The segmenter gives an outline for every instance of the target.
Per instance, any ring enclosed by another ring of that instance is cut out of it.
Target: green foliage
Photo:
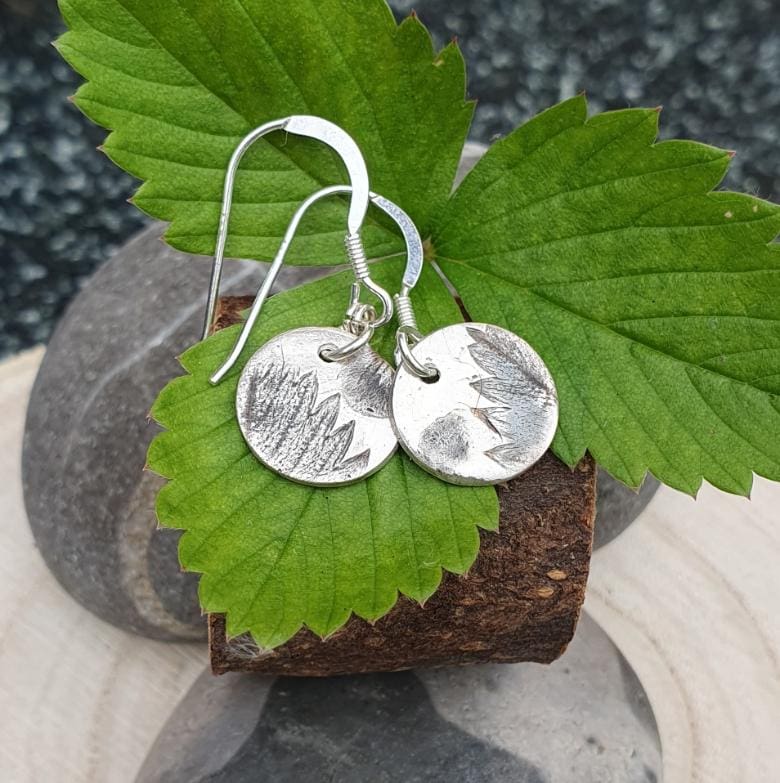
[[[402,206],[427,234],[448,197],[473,109],[465,100],[465,70],[460,52],[453,43],[436,55],[426,29],[412,16],[398,27],[383,0],[226,0],[217,3],[210,0],[59,0],[69,31],[56,43],[61,53],[88,81],[76,92],[76,104],[95,122],[113,130],[103,148],[118,165],[144,181],[134,202],[150,215],[172,223],[165,237],[172,246],[193,253],[213,253],[226,163],[241,138],[266,120],[298,113],[320,115],[340,125],[356,139],[369,163],[373,189]],[[331,153],[315,142],[276,133],[256,143],[245,158],[237,179],[227,255],[260,259],[273,257],[295,205],[319,187],[345,179]],[[292,263],[321,264],[343,262],[343,207],[331,199],[314,208],[290,254]],[[374,257],[400,249],[394,233],[370,223],[363,234]]]
[[[479,545],[477,526],[495,530],[498,517],[497,498],[492,488],[455,487],[431,477],[398,452],[384,469],[364,482],[331,489],[315,489],[284,480],[258,462],[250,452],[236,424],[234,400],[240,368],[235,368],[218,387],[211,387],[207,379],[229,351],[240,327],[234,326],[187,350],[181,361],[188,374],[171,382],[159,396],[151,415],[168,429],[154,440],[148,456],[150,467],[171,480],[159,493],[157,511],[161,524],[185,529],[179,553],[185,568],[202,572],[199,597],[206,611],[225,612],[231,636],[249,630],[261,645],[272,648],[288,639],[304,624],[324,637],[345,623],[351,612],[374,621],[393,607],[399,590],[422,603],[439,585],[442,569],[464,574],[475,559]],[[248,356],[273,335],[305,324],[337,325],[351,273],[345,272],[271,298],[244,354]],[[427,268],[418,308],[422,328],[459,320],[459,310],[434,270]],[[402,260],[379,261],[374,272],[379,283],[391,288],[402,273]],[[392,354],[393,334],[387,329],[382,352]]]
[[[456,285],[472,318],[500,324],[524,336],[542,355],[556,381],[562,408],[554,451],[573,466],[588,449],[602,466],[630,486],[639,486],[648,469],[663,482],[694,494],[703,478],[726,491],[748,494],[753,472],[780,479],[780,247],[769,243],[780,230],[780,207],[745,195],[710,191],[723,179],[730,153],[690,141],[655,142],[658,111],[637,109],[612,112],[587,119],[585,98],[577,97],[550,109],[493,146],[455,194],[435,231],[434,242],[443,271]]]
[[[57,43],[65,58],[88,79],[75,98],[85,114],[112,130],[104,149],[119,165],[144,180],[135,202],[152,216],[169,221],[168,242],[190,252],[212,254],[226,162],[242,135],[266,120],[294,113],[319,114],[345,127],[363,147],[375,189],[409,210],[473,319],[501,324],[529,341],[549,365],[561,398],[560,427],[553,450],[571,466],[588,450],[618,479],[638,487],[648,469],[669,485],[695,494],[703,478],[731,492],[749,493],[753,471],[780,480],[780,246],[771,243],[780,229],[780,208],[752,197],[715,191],[728,166],[729,153],[685,140],[656,143],[658,112],[636,109],[588,117],[585,98],[573,98],[539,115],[494,146],[450,198],[451,186],[473,109],[466,101],[464,64],[455,44],[436,54],[425,29],[413,16],[397,26],[383,1],[179,0],[60,0],[70,31]],[[401,454],[366,482],[331,490],[305,488],[273,475],[250,455],[235,422],[233,402],[238,369],[215,389],[206,381],[234,340],[235,327],[194,346],[182,359],[187,373],[164,389],[152,413],[167,430],[150,447],[149,466],[171,480],[159,495],[160,522],[184,530],[180,557],[185,568],[201,572],[201,600],[206,610],[226,612],[231,635],[248,630],[267,648],[282,643],[304,624],[324,636],[342,625],[352,611],[369,620],[383,615],[401,592],[423,602],[437,587],[443,569],[463,574],[477,556],[479,527],[495,529],[499,515],[495,491],[448,486],[423,473]],[[260,259],[272,257],[295,206],[314,189],[344,179],[332,156],[312,143],[276,135],[256,144],[239,173],[228,254]],[[338,321],[348,281],[337,275],[273,298],[254,333],[249,350],[289,327]],[[345,206],[336,200],[316,206],[293,247],[292,263],[340,263]],[[460,313],[438,276],[428,266],[414,296],[424,331],[458,320]],[[396,254],[402,247],[391,225],[372,214],[364,233],[371,256]],[[399,288],[401,260],[378,262],[377,275],[391,291]],[[386,354],[393,335],[387,329],[381,340]]]

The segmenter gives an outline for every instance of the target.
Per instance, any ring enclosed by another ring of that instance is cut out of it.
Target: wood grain
[[[595,465],[588,456],[573,471],[548,452],[536,465],[520,477],[499,488],[500,532],[482,532],[479,558],[466,576],[446,574],[438,591],[422,606],[402,596],[391,612],[372,625],[354,616],[344,627],[324,641],[306,629],[272,652],[259,650],[248,635],[228,640],[223,615],[210,615],[209,622],[211,663],[214,672],[245,671],[304,676],[317,676],[496,661],[505,662],[530,661],[549,663],[561,655],[572,637],[584,597],[590,559],[595,509]],[[239,322],[241,312],[252,304],[252,297],[225,297],[219,302],[217,329]]]
[[[0,364],[0,475],[0,517],[3,531],[0,546],[0,779],[5,783],[38,783],[42,781],[106,783],[131,781],[173,706],[207,665],[204,645],[159,643],[121,630],[96,618],[68,595],[50,573],[37,550],[24,513],[20,461],[27,398],[43,351],[39,348]]]
[[[750,502],[704,487],[696,501],[663,487],[633,527],[594,555],[585,609],[608,631],[640,678],[653,707],[663,743],[663,783],[770,783],[780,768],[780,744],[775,740],[780,719],[780,626],[777,607],[780,588],[780,486],[758,478]],[[23,510],[19,463],[27,396],[43,351],[37,349],[0,363],[0,471],[0,509],[3,521],[0,570],[0,778],[17,783],[64,780],[68,783],[130,783],[161,727],[207,663],[202,645],[158,643],[121,631],[100,621],[65,594],[49,573],[35,548]]]
[[[663,487],[631,528],[594,555],[586,608],[626,656],[647,691],[663,743],[664,783],[771,783],[780,780],[780,613],[780,485],[756,478],[751,500],[723,493],[709,486],[702,487],[697,500]]]

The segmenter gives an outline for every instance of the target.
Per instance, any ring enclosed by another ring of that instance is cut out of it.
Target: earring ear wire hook
[[[284,130],[289,133],[319,140],[332,148],[340,157],[346,166],[351,186],[351,196],[347,221],[347,234],[348,252],[350,244],[362,252],[360,230],[368,208],[369,192],[369,180],[366,165],[359,148],[351,136],[338,126],[324,119],[308,115],[293,115],[288,117],[268,122],[256,128],[243,138],[233,153],[226,171],[215,254],[213,263],[202,340],[209,335],[212,327],[219,294],[235,180],[241,159],[255,141],[273,131]],[[350,255],[357,272],[357,264]]]
[[[224,363],[210,378],[211,384],[218,384],[235,364],[245,347],[251,332],[277,278],[292,240],[305,213],[313,204],[329,196],[353,193],[353,187],[345,185],[334,185],[319,190],[305,199],[291,219],[278,251],[263,281],[242,329],[230,354]],[[394,220],[401,230],[407,248],[407,261],[403,285],[413,287],[421,273],[423,261],[423,245],[418,231],[408,214],[394,203],[372,192],[368,192],[370,201]],[[352,341],[341,349],[329,346],[323,348],[333,348],[327,354],[327,359],[336,361],[352,354],[368,341],[375,328],[386,321],[375,320],[365,324],[365,329]],[[389,294],[371,280],[367,274],[360,280],[384,302],[386,312],[393,313]],[[359,285],[353,284],[349,313],[358,303]]]
[[[424,379],[433,379],[439,375],[437,368],[430,364],[424,364],[415,357],[412,351],[413,346],[422,339],[423,335],[418,328],[410,296],[412,290],[418,282],[423,267],[424,253],[422,242],[417,228],[407,213],[395,204],[379,196],[374,198],[372,193],[372,202],[393,218],[403,233],[407,247],[407,262],[402,280],[401,291],[393,296],[398,323],[396,338],[395,360],[397,365],[402,363],[412,373]]]

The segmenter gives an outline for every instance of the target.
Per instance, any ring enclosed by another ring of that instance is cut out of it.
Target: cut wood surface
[[[663,751],[664,783],[776,783],[780,778],[780,611],[780,485],[756,477],[751,499],[725,494],[706,484],[695,499],[663,487],[634,525],[594,555],[585,609],[607,632],[632,665],[647,693],[657,721]]]
[[[177,701],[207,666],[205,644],[169,644],[140,637],[99,620],[62,589],[38,553],[24,513],[21,476],[21,446],[28,394],[44,351],[37,349],[0,364],[0,512],[0,697],[0,782],[5,783],[108,783],[131,782],[146,753]]]
[[[780,584],[780,485],[757,478],[751,500],[730,496],[705,486],[696,501],[663,487],[631,528],[593,556],[585,610],[605,628],[639,676],[651,702],[663,744],[663,783],[765,783],[776,780],[780,762],[780,744],[775,740],[780,719],[780,625],[777,608]],[[19,461],[27,397],[43,351],[39,348],[0,363],[0,472],[0,511],[3,523],[0,562],[0,779],[14,782],[131,783],[166,719],[206,665],[205,644],[155,642],[111,627],[86,611],[61,589],[37,553],[23,510]]]
[[[439,590],[422,606],[403,596],[389,614],[372,625],[354,616],[345,626],[324,641],[305,628],[285,644],[270,652],[259,650],[248,636],[227,640],[223,615],[209,616],[211,662],[214,672],[247,671],[289,675],[318,676],[493,661],[504,662],[530,661],[548,663],[562,654],[574,632],[584,597],[590,559],[595,509],[595,463],[587,456],[572,470],[548,452],[536,465],[520,477],[499,488],[500,519],[498,532],[480,531],[481,547],[476,563],[464,577],[445,573]],[[251,305],[252,297],[225,297],[220,301],[215,328],[220,329],[240,321],[240,313]]]

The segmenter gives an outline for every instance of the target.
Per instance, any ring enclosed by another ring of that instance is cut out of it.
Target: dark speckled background
[[[738,151],[726,186],[780,200],[780,0],[397,0],[392,5],[402,16],[414,7],[440,44],[457,35],[469,64],[471,96],[480,100],[471,138],[488,141],[562,98],[586,89],[593,110],[638,105],[663,105],[662,130],[663,137],[690,137]],[[95,149],[104,135],[65,100],[79,82],[49,44],[61,27],[53,0],[0,0],[0,356],[46,340],[59,314],[87,276],[110,252],[143,225],[144,217],[126,202],[135,184]]]

